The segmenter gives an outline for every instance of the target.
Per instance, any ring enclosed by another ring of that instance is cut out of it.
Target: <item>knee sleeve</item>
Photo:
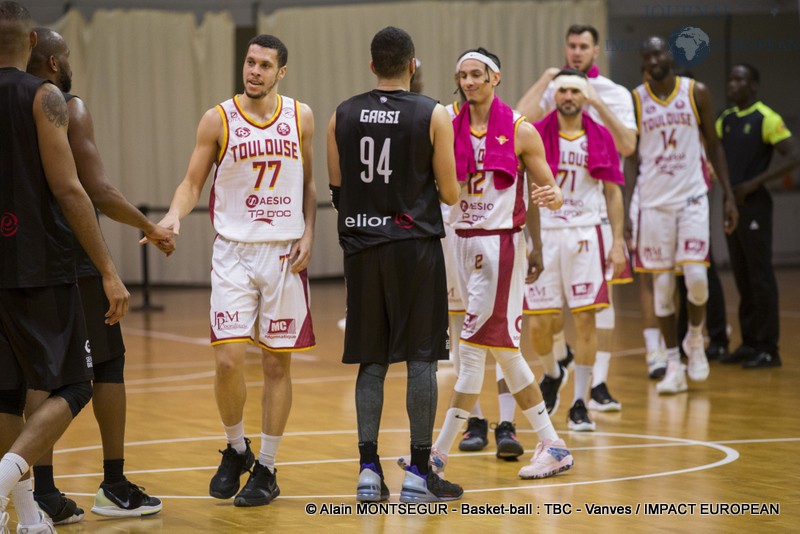
[[[654,293],[654,303],[655,315],[658,317],[666,317],[675,313],[675,306],[674,299],[676,284],[674,272],[663,272],[661,273],[654,273],[653,281]]]
[[[595,315],[595,321],[597,329],[608,330],[613,330],[615,327],[615,312],[613,303],[606,308],[599,310]]]
[[[105,362],[94,364],[93,370],[95,375],[94,381],[101,383],[109,383],[120,384],[124,383],[124,366],[125,356],[121,354],[121,356]]]
[[[20,417],[22,417],[26,403],[26,388],[23,386],[13,390],[0,390],[0,413],[4,413]]]
[[[515,394],[534,382],[535,378],[528,364],[519,351],[503,350],[493,350],[493,354],[498,364],[502,368],[506,383],[509,389],[510,393]]]
[[[455,391],[466,394],[480,394],[482,387],[486,355],[486,349],[466,344],[461,344],[459,352],[460,366],[459,364],[458,378],[455,387]]]
[[[687,290],[687,298],[689,302],[696,306],[702,306],[708,301],[708,283],[707,268],[701,264],[686,264],[682,266]]]
[[[50,397],[58,396],[64,399],[68,404],[72,413],[73,419],[88,403],[92,396],[92,389],[90,380],[83,382],[67,385],[52,391]]]

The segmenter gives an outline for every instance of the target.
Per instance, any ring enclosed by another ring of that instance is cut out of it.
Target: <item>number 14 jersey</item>
[[[223,145],[219,153],[209,204],[212,222],[217,233],[229,240],[241,242],[261,242],[298,240],[304,232],[303,199],[304,179],[299,112],[299,103],[293,99],[279,95],[275,113],[267,122],[261,123],[248,116],[239,103],[238,95],[216,106],[223,119],[224,131]]]
[[[707,194],[707,188],[702,169],[703,148],[700,137],[698,112],[694,98],[694,80],[682,77],[676,77],[675,89],[664,101],[652,92],[648,84],[638,86],[633,92],[637,111],[639,132],[640,175],[638,181],[640,204],[642,208],[683,206],[692,199]]]

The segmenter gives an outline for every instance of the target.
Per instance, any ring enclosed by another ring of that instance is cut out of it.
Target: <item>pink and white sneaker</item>
[[[429,461],[431,469],[440,479],[444,480],[444,470],[449,457],[443,452],[435,446],[432,446]],[[409,456],[400,456],[397,461],[398,466],[405,471],[410,467],[411,461]]]
[[[559,439],[557,440],[544,440],[537,445],[532,458],[530,464],[521,468],[519,472],[520,479],[540,479],[549,477],[570,469],[573,465],[574,461],[563,440]]]

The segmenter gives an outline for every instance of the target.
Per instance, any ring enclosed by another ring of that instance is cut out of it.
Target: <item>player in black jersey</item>
[[[75,276],[72,229],[103,277],[103,288],[110,305],[105,315],[107,324],[117,323],[127,312],[129,294],[119,278],[103,240],[88,196],[79,183],[67,136],[69,117],[64,97],[56,87],[24,72],[37,38],[29,12],[15,2],[1,2],[0,7],[0,218],[0,398],[0,497],[0,531],[6,531],[9,518],[5,511],[12,489],[19,522],[18,531],[55,532],[47,517],[34,506],[28,467],[56,441],[91,397],[91,362]],[[22,424],[25,385],[51,393],[42,405]]]
[[[78,281],[92,354],[95,379],[93,385],[93,409],[103,437],[104,478],[95,500],[94,513],[119,517],[155,514],[161,510],[161,501],[143,493],[139,487],[127,481],[123,474],[126,400],[123,372],[125,357],[125,349],[119,324],[107,325],[103,323],[104,300],[101,277],[79,245],[75,248]],[[73,82],[69,59],[70,50],[62,36],[50,29],[38,27],[36,31],[38,39],[27,68],[29,73],[52,82],[65,93],[70,120],[68,134],[80,181],[95,206],[110,218],[141,230],[150,241],[168,255],[175,249],[171,232],[151,222],[108,181],[95,143],[92,117],[82,100],[69,94]],[[58,524],[75,523],[83,518],[83,510],[56,488],[53,479],[53,458],[51,449],[33,467],[35,482],[34,498],[42,509]],[[26,413],[31,413],[44,399],[42,393],[29,390]]]
[[[446,110],[430,98],[409,92],[410,80],[415,71],[414,46],[409,34],[399,28],[387,27],[375,34],[371,46],[371,68],[377,78],[377,88],[351,98],[339,105],[328,126],[328,170],[334,206],[338,209],[339,242],[344,251],[347,292],[347,318],[343,362],[360,364],[356,386],[356,401],[361,469],[357,491],[358,501],[381,501],[390,498],[384,483],[377,442],[383,402],[383,383],[390,363],[407,362],[407,406],[411,431],[411,465],[407,467],[400,500],[408,503],[458,499],[464,491],[458,486],[439,478],[428,466],[437,399],[436,362],[448,358],[446,280],[440,239],[445,235],[439,201],[452,205],[457,201],[459,187],[456,181],[452,127]]]

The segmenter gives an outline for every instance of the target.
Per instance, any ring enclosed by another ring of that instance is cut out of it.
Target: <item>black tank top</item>
[[[40,157],[37,132],[33,112],[33,104],[36,92],[45,81],[11,67],[0,69],[0,288],[42,287],[75,282],[75,264],[72,233],[47,183]]]
[[[427,97],[405,91],[372,91],[353,97],[339,105],[336,112],[336,134],[342,179],[338,220],[339,240],[346,256],[388,241],[444,236],[444,229],[432,165],[433,147],[430,138],[431,115],[437,102]]]

